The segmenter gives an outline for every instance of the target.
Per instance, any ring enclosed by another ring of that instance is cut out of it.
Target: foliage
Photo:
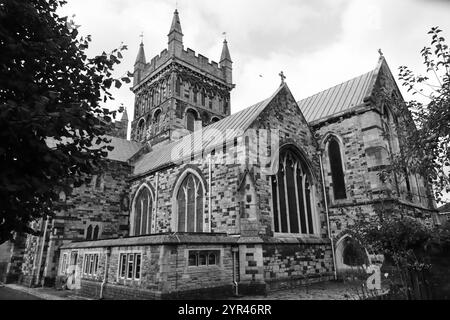
[[[404,87],[418,99],[402,104],[397,104],[400,121],[397,129],[402,146],[401,152],[394,158],[392,170],[403,175],[405,167],[413,174],[417,173],[427,178],[434,187],[435,197],[440,200],[444,192],[450,192],[449,162],[450,152],[450,51],[445,39],[442,35],[442,30],[434,26],[428,33],[431,37],[431,44],[420,51],[426,71],[425,75],[416,74],[404,65],[399,68],[399,77]],[[392,100],[392,97],[385,97],[386,100]]]
[[[92,37],[79,37],[76,24],[66,17],[60,17],[56,12],[67,2],[60,0],[5,0],[0,3],[0,189],[0,244],[12,238],[14,233],[36,233],[30,226],[31,222],[53,213],[52,207],[61,191],[82,184],[83,176],[91,174],[101,166],[101,160],[112,148],[104,134],[116,113],[101,107],[102,103],[114,99],[108,90],[114,85],[117,89],[125,82],[130,82],[128,76],[116,80],[112,75],[113,67],[118,64],[126,47],[122,45],[108,54],[104,53],[89,59],[86,53]]]
[[[368,251],[377,254],[384,254],[386,258],[392,260],[396,266],[420,269],[427,268],[426,259],[426,253],[433,239],[433,235],[430,229],[422,224],[420,221],[410,217],[401,215],[391,215],[380,218],[378,217],[366,221],[358,220],[351,229],[355,236]]]
[[[369,221],[358,221],[351,229],[352,234],[372,253],[385,255],[385,260],[382,271],[390,288],[390,297],[405,299],[429,299],[435,297],[448,297],[450,293],[448,267],[450,251],[450,223],[432,228],[426,226],[418,219],[394,213],[395,215],[384,216],[373,218]]]

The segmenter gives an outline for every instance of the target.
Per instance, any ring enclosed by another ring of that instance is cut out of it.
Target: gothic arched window
[[[347,198],[346,191],[345,181],[341,151],[340,145],[339,141],[335,138],[331,138],[328,144],[328,154],[332,179],[334,198],[336,200],[345,199]]]
[[[280,153],[280,160],[278,174],[272,177],[272,191],[275,233],[313,234],[316,233],[315,226],[316,212],[315,214],[314,191],[314,187],[310,171],[305,162],[300,157],[296,151],[291,149],[286,149]]]
[[[99,230],[100,232],[99,227],[98,225],[96,226],[95,226],[93,234],[93,240],[98,240],[99,236]]]
[[[153,127],[155,131],[155,133],[158,133],[160,129],[160,122],[161,114],[161,110],[157,110],[154,114],[153,119]]]
[[[193,132],[195,129],[195,125],[196,117],[195,113],[191,110],[188,110],[186,113],[186,128],[191,132]]]
[[[133,206],[133,216],[134,218],[132,222],[132,236],[138,236],[152,233],[151,232],[152,214],[153,204],[153,200],[152,195],[148,187],[143,187],[138,193],[135,198]]]
[[[178,220],[177,230],[180,232],[203,232],[203,223],[204,201],[204,193],[203,186],[199,178],[193,174],[189,173],[184,179],[179,188],[176,197],[178,212]]]
[[[145,130],[145,120],[143,119],[141,119],[138,124],[137,136],[137,140],[140,141],[143,139]]]
[[[87,229],[86,236],[86,240],[91,240],[92,238],[93,229],[92,225],[89,225]]]

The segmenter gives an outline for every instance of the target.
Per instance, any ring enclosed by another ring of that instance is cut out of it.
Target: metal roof
[[[364,104],[364,99],[371,95],[378,74],[379,67],[369,72],[345,82],[297,102],[308,123],[323,120],[333,115],[339,114],[361,105]]]
[[[134,171],[134,175],[140,175],[151,171],[169,164],[180,162],[184,159],[190,157],[193,144],[194,148],[194,153],[207,149],[211,149],[220,146],[225,142],[231,141],[243,135],[245,131],[254,121],[258,116],[267,106],[270,102],[280,91],[286,85],[283,85],[269,98],[239,112],[229,116],[220,121],[210,125],[179,140],[171,143],[155,150],[145,155],[135,163]]]

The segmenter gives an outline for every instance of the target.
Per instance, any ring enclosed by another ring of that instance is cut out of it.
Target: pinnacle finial
[[[145,32],[141,32],[140,36],[139,36],[141,39],[141,45],[143,45],[144,33]]]
[[[181,35],[182,33],[181,25],[180,21],[179,14],[177,9],[175,9],[173,18],[170,31],[169,33],[171,33],[175,31],[180,33]]]
[[[227,41],[228,40],[224,39],[223,44],[222,52],[221,54],[220,63],[223,63],[224,61],[228,61],[232,63],[231,57],[227,43]],[[226,35],[225,31],[223,34],[224,35]]]
[[[279,75],[281,79],[281,84],[282,86],[285,82],[286,76],[285,76],[283,71],[281,71]]]
[[[381,49],[378,49],[378,52],[380,56],[381,57],[385,56],[384,55]]]

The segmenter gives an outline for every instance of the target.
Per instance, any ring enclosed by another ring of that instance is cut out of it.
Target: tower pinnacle
[[[230,62],[232,62],[229,50],[227,43],[227,42],[226,38],[223,43],[223,47],[221,56],[220,61],[221,65],[226,60]]]
[[[169,51],[172,55],[180,55],[183,48],[183,35],[179,16],[178,11],[176,8],[175,10],[170,30],[168,35],[168,39]]]

